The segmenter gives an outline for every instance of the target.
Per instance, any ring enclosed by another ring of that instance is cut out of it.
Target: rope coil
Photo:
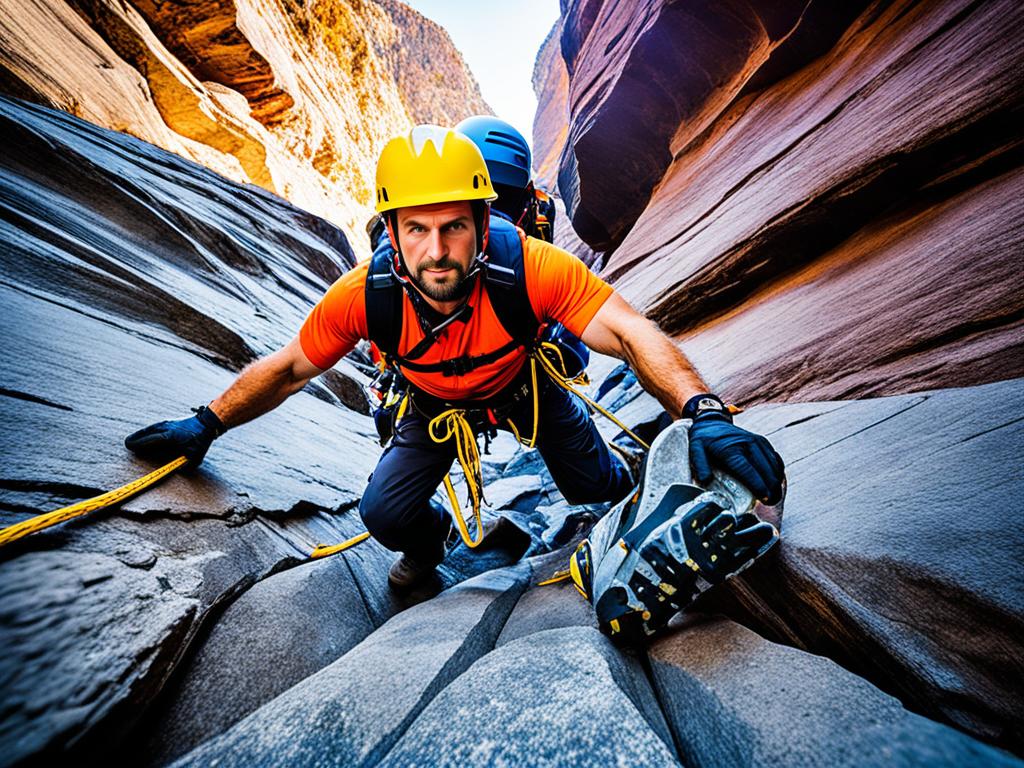
[[[457,457],[464,474],[469,492],[476,529],[476,536],[471,536],[452,483],[450,473],[445,476],[444,483],[452,509],[455,522],[464,543],[470,548],[476,548],[483,540],[483,528],[480,509],[483,483],[479,451],[473,429],[467,419],[465,410],[452,408],[447,410],[430,420],[427,430],[433,442],[441,444],[455,436]],[[438,431],[442,426],[446,430],[443,435],[439,435]]]

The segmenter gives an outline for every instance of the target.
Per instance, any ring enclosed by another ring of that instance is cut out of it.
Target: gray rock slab
[[[1020,525],[1024,479],[1019,458],[1024,454],[1024,380],[1013,380],[971,388],[934,391],[872,400],[753,409],[738,420],[744,426],[767,433],[787,463],[789,487],[779,552],[736,580],[709,605],[771,636],[829,657],[864,676],[915,710],[1017,751],[1024,751],[1024,570],[1024,534]]]
[[[203,744],[176,762],[176,766],[216,764],[222,766],[281,765],[374,765],[386,754],[430,701],[492,647],[529,577],[529,568],[523,565],[488,573],[463,583],[426,602],[398,614],[332,664],[273,699],[221,735]]]
[[[1022,765],[1020,761],[958,731],[907,711],[897,700],[829,660],[768,641],[729,620],[717,619],[690,627],[657,641],[649,649],[651,676],[686,766],[696,767],[730,765],[761,766],[913,766]]]
[[[371,607],[362,586],[384,582],[393,555],[371,539],[346,552],[309,562],[267,577],[248,589],[221,614],[189,659],[183,675],[161,695],[162,700],[141,730],[149,735],[142,745],[130,745],[123,756],[144,755],[146,764],[163,765],[223,731],[277,695],[336,660],[370,634],[381,622],[381,614],[397,611],[398,604],[386,592],[387,603],[375,599]]]
[[[523,637],[550,629],[569,627],[588,627],[597,629],[598,625],[593,608],[579,593],[570,580],[542,586],[539,584],[567,567],[569,557],[575,548],[574,544],[552,553],[533,558],[529,561],[533,572],[531,586],[520,598],[508,619],[496,643],[499,647]]]
[[[485,486],[486,499],[492,508],[497,510],[512,509],[519,511],[527,512],[535,508],[538,501],[542,495],[542,478],[538,475],[519,475],[521,476],[503,477]]]
[[[8,755],[105,753],[117,746],[182,661],[188,662],[187,651],[206,623],[237,596],[273,571],[302,561],[306,553],[282,536],[279,525],[257,518],[236,526],[220,519],[131,519],[113,514],[98,520],[73,521],[54,531],[40,533],[0,561],[0,582],[5,594],[0,611],[0,697],[12,717],[0,718],[0,741]],[[331,531],[339,538],[358,523],[351,512],[340,521],[321,511],[304,520],[312,530]],[[367,585],[385,581],[386,564],[378,561],[374,574],[366,567],[352,572]],[[80,584],[80,594],[69,595],[69,584]],[[283,635],[265,638],[265,642],[285,642]],[[249,684],[259,690],[265,681],[254,679]]]
[[[680,765],[665,722],[639,661],[617,650],[601,633],[589,627],[568,627],[534,633],[501,646],[476,662],[437,696],[415,720],[380,765],[389,766],[428,765],[488,767],[498,765],[535,766],[573,765],[596,766]]]
[[[145,699],[144,688],[152,697],[161,667],[168,665],[201,608],[196,592],[202,576],[197,564],[166,558],[134,567],[110,555],[84,552],[50,551],[19,559],[18,568],[4,562],[0,579],[0,646],[4,648],[0,665],[0,742],[3,746],[3,763],[72,742],[81,732],[113,715],[124,701]]]

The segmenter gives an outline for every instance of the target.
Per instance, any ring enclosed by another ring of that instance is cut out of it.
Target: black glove
[[[696,481],[705,486],[712,478],[711,463],[733,475],[759,499],[769,505],[777,504],[782,499],[782,483],[784,476],[784,462],[766,438],[743,429],[732,424],[732,416],[720,398],[711,394],[702,394],[691,398],[683,409],[682,416],[694,420],[690,432],[690,457]]]
[[[158,422],[133,433],[125,439],[125,446],[141,458],[163,461],[168,461],[183,455],[187,458],[191,468],[198,467],[214,439],[225,432],[226,428],[214,412],[205,406],[192,409],[195,415],[181,420]]]

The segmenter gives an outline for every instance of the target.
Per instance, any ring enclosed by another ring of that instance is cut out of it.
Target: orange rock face
[[[535,117],[532,146],[535,181],[544,189],[552,190],[556,187],[560,156],[566,140],[569,120],[568,103],[568,74],[565,63],[561,56],[560,44],[562,24],[560,19],[553,27],[538,53],[532,80],[535,93],[538,99],[538,109]]]
[[[1024,97],[1021,36],[1006,35],[1007,25],[1024,22],[1021,5],[1010,2],[975,4],[960,0],[862,5],[813,3],[739,4],[602,3],[568,2],[559,44],[568,75],[569,129],[559,159],[558,185],[577,233],[592,247],[605,252],[604,275],[630,300],[678,338],[712,385],[739,401],[837,398],[976,384],[1024,375],[1024,273],[1018,268],[1022,243],[1019,111]],[[535,132],[556,143],[557,121],[546,117],[543,100]],[[545,96],[552,103],[559,98],[557,87]]]
[[[262,0],[114,3],[103,0],[9,0],[0,16],[0,92],[66,110],[105,127],[124,131],[201,163],[237,181],[254,183],[344,227],[357,253],[368,248],[362,229],[371,212],[372,177],[378,152],[386,140],[417,122],[453,123],[470,114],[490,111],[457,51],[441,28],[393,0],[359,2]]]

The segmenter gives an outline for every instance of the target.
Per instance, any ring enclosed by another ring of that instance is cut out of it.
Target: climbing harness
[[[449,473],[444,477],[444,484],[452,510],[453,517],[464,543],[471,549],[479,545],[483,538],[481,503],[484,499],[482,473],[479,451],[469,409],[449,406],[428,421],[428,433],[435,443],[442,444],[454,438],[456,442],[456,455],[467,485],[469,501],[476,533],[472,535],[463,513]],[[553,343],[544,341],[537,343],[530,352],[529,359],[533,418],[532,433],[528,439],[523,437],[510,416],[505,421],[518,442],[528,449],[535,447],[539,431],[539,406],[538,365],[554,383],[577,395],[593,409],[608,418],[646,450],[650,446],[612,414],[583,393],[579,388],[590,384],[585,369],[572,376],[566,369],[566,363],[560,347]],[[487,418],[473,419],[484,422],[486,426],[495,427],[499,424],[494,408],[479,408]],[[396,426],[408,405],[410,397],[408,393],[402,401],[395,421]],[[411,395],[414,402],[418,392]]]
[[[115,505],[128,499],[153,485],[174,472],[186,464],[187,460],[183,455],[156,470],[136,480],[111,491],[75,504],[42,514],[0,530],[0,546],[6,545],[23,537],[77,517]]]

